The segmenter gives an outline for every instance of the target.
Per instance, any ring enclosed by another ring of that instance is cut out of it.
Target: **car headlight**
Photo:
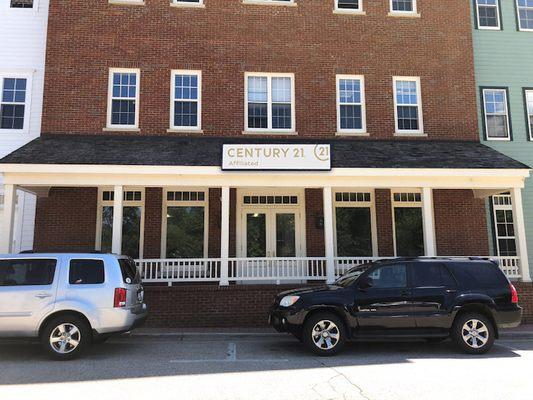
[[[283,307],[289,307],[296,303],[299,299],[301,297],[297,296],[284,296],[280,302],[280,306]]]

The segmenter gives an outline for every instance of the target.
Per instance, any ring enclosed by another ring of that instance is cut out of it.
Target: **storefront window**
[[[167,217],[166,258],[202,258],[204,255],[204,241],[205,219],[203,206],[169,206],[167,209]]]
[[[336,214],[337,255],[340,257],[359,257],[372,256],[371,215],[370,208],[364,207],[336,207]]]
[[[396,256],[422,256],[425,254],[424,247],[422,209],[417,207],[416,208],[410,207],[395,207],[394,211],[396,243]]]

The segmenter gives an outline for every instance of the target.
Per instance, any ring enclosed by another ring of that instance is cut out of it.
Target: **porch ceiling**
[[[71,135],[44,135],[0,160],[0,172],[6,171],[6,164],[55,165],[93,165],[178,166],[217,167],[221,165],[223,144],[308,143],[326,143],[332,146],[332,168],[427,169],[475,169],[498,170],[506,169],[529,170],[528,166],[478,142],[459,141],[404,140],[386,141],[343,139],[322,140],[298,139],[269,139],[242,137],[183,137],[149,136]]]

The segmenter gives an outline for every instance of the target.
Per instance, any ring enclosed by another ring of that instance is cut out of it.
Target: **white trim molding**
[[[184,132],[193,132],[202,133],[202,71],[198,70],[172,70],[171,73],[170,96],[170,127],[169,131]],[[197,120],[195,125],[175,125],[175,106],[177,102],[184,103],[196,103],[196,116]],[[177,91],[176,78],[179,76],[193,80],[192,77],[196,77],[196,85],[191,81],[187,87],[185,87],[186,82],[182,82],[181,88],[182,94],[181,98],[176,98],[176,89]],[[184,94],[187,89],[189,91],[188,95]],[[196,90],[196,95],[194,95],[194,90]]]

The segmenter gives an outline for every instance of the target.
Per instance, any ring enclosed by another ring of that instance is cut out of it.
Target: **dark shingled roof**
[[[530,169],[527,165],[512,159],[478,142],[464,141],[398,140],[393,141],[344,139],[314,140],[300,138],[290,139],[273,139],[242,137],[196,137],[89,135],[45,135],[31,142],[2,159],[0,163],[25,164],[73,164],[96,165],[152,165],[175,166],[221,166],[222,144],[259,144],[264,143],[283,144],[287,143],[302,144],[330,143],[332,147],[332,168],[446,168],[487,169]]]

